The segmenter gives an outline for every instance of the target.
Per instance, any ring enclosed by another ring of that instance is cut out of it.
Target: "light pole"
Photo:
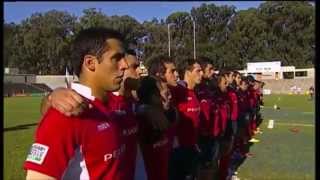
[[[168,29],[168,50],[169,58],[171,55],[171,42],[170,27],[172,25],[176,25],[174,23],[170,23],[167,25]]]
[[[195,44],[196,40],[195,27],[195,22],[194,18],[190,15],[191,19],[193,23],[193,45],[194,55],[194,59],[196,59],[196,42]]]

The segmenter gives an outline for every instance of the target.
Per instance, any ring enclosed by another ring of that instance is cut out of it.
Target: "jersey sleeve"
[[[74,125],[74,120],[68,118],[63,115],[56,110],[51,108],[43,117],[36,131],[35,140],[31,147],[24,165],[24,170],[31,170],[48,175],[57,179],[61,179],[62,176],[68,165],[69,160],[73,157],[76,147],[76,139],[74,134],[75,130]]]

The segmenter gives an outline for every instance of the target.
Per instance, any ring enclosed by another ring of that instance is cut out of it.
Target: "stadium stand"
[[[272,94],[286,94],[293,93],[290,89],[294,86],[301,89],[301,94],[305,94],[305,92],[311,87],[309,86],[314,86],[314,78],[307,78],[303,79],[290,79],[272,80],[261,80],[266,83],[264,89],[270,89]]]
[[[21,83],[5,82],[4,85],[4,89],[3,94],[5,97],[16,96],[22,96],[35,95],[39,95],[44,94],[51,91],[53,90],[46,85],[44,84],[38,84],[34,83],[34,84],[25,83]]]

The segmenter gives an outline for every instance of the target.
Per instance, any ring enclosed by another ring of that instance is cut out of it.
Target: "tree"
[[[3,63],[4,67],[12,67],[15,65],[13,64],[15,60],[12,58],[14,58],[13,55],[15,53],[15,49],[18,47],[14,47],[14,39],[17,29],[18,28],[16,24],[12,23],[9,24],[5,23],[4,26],[3,31],[4,29],[4,42],[3,53],[4,51],[3,58]]]
[[[266,22],[269,28],[268,35],[267,44],[272,51],[274,57],[281,59],[283,65],[293,65],[297,67],[307,67],[312,65],[314,58],[314,50],[313,48],[315,40],[314,34],[315,30],[315,26],[314,22],[315,16],[315,8],[309,2],[305,1],[301,1],[289,2],[283,1],[275,2],[271,1],[262,4],[259,8],[260,17]]]
[[[59,74],[63,73],[66,62],[70,60],[70,38],[75,26],[76,17],[70,15],[66,12],[62,12],[53,10],[43,14],[39,13],[36,13],[22,22],[15,36],[14,45],[17,48],[14,55],[15,59],[14,65],[20,69],[23,73],[44,74]]]

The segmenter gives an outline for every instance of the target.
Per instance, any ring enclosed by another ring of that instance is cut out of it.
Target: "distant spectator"
[[[309,90],[310,99],[308,100],[313,100],[314,96],[314,88],[312,85],[309,89]]]

